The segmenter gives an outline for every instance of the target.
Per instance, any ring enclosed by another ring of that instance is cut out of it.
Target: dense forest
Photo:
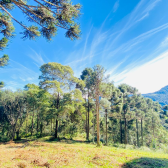
[[[41,74],[39,77],[39,85],[31,84],[27,84],[24,88],[24,90],[18,90],[14,92],[10,90],[0,90],[0,140],[4,141],[25,138],[31,136],[40,137],[50,135],[57,139],[64,138],[73,138],[79,134],[84,136],[86,140],[95,142],[99,145],[103,142],[105,145],[116,144],[129,144],[139,146],[137,147],[144,146],[153,147],[168,143],[168,134],[166,129],[167,117],[167,105],[162,109],[160,104],[148,98],[144,98],[138,91],[137,89],[126,84],[121,84],[116,87],[113,82],[110,82],[110,79],[105,70],[102,66],[97,65],[92,68],[85,68],[81,73],[80,78],[75,77],[71,67],[62,65],[58,63],[46,63],[40,67]]]

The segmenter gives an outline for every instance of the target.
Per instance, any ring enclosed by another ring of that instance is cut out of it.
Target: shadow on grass
[[[63,137],[64,138],[57,138],[57,139],[53,137],[52,137],[47,140],[44,141],[47,142],[52,142],[50,143],[55,142],[61,142],[69,144],[83,143],[91,143],[88,141],[79,140],[67,139]]]
[[[149,158],[143,157],[141,158],[135,159],[126,163],[121,167],[123,168],[168,168],[168,159],[156,158]]]
[[[1,144],[6,145],[11,145],[6,147],[9,148],[24,148],[28,146],[34,147],[38,147],[45,146],[44,144],[38,144],[41,142],[55,143],[59,142],[60,143],[73,144],[77,144],[77,143],[81,144],[83,143],[88,144],[92,142],[80,140],[67,139],[63,137],[62,138],[58,138],[50,137],[46,138],[42,137],[44,138],[34,139],[35,138],[27,139],[23,139],[11,141],[5,142],[0,142],[0,146]],[[35,143],[30,143],[30,142],[34,142]]]

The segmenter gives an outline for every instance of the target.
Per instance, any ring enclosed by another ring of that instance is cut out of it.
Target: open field
[[[132,168],[161,168],[159,167],[168,168],[168,154],[159,153],[151,152],[146,152],[138,150],[121,149],[113,147],[108,147],[104,146],[99,148],[92,144],[88,144],[83,141],[77,140],[76,141],[70,140],[63,140],[59,142],[35,141],[23,141],[15,143],[16,142],[2,143],[0,145],[0,168],[12,168],[17,167],[24,168],[24,167],[28,168],[49,167],[47,168],[67,167],[82,168],[97,167]]]

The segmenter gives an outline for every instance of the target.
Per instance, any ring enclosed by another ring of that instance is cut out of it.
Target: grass
[[[69,168],[71,167],[76,168],[80,167],[85,168],[94,167],[94,168],[98,167],[107,168],[105,167],[120,168],[168,168],[168,154],[152,152],[148,152],[137,150],[121,149],[113,147],[107,147],[105,146],[98,148],[95,145],[84,142],[82,139],[70,140],[65,139],[60,141],[49,141],[48,137],[44,138],[34,141],[26,141],[2,143],[0,145],[0,168],[12,168],[16,167],[23,168],[36,168],[41,167],[54,168],[65,167]]]

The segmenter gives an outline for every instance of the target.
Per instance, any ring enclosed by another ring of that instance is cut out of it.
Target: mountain
[[[167,104],[168,106],[168,85],[164,87],[160,89],[160,90],[153,93],[143,94],[144,97],[150,98],[154,101],[157,101],[163,106]]]

